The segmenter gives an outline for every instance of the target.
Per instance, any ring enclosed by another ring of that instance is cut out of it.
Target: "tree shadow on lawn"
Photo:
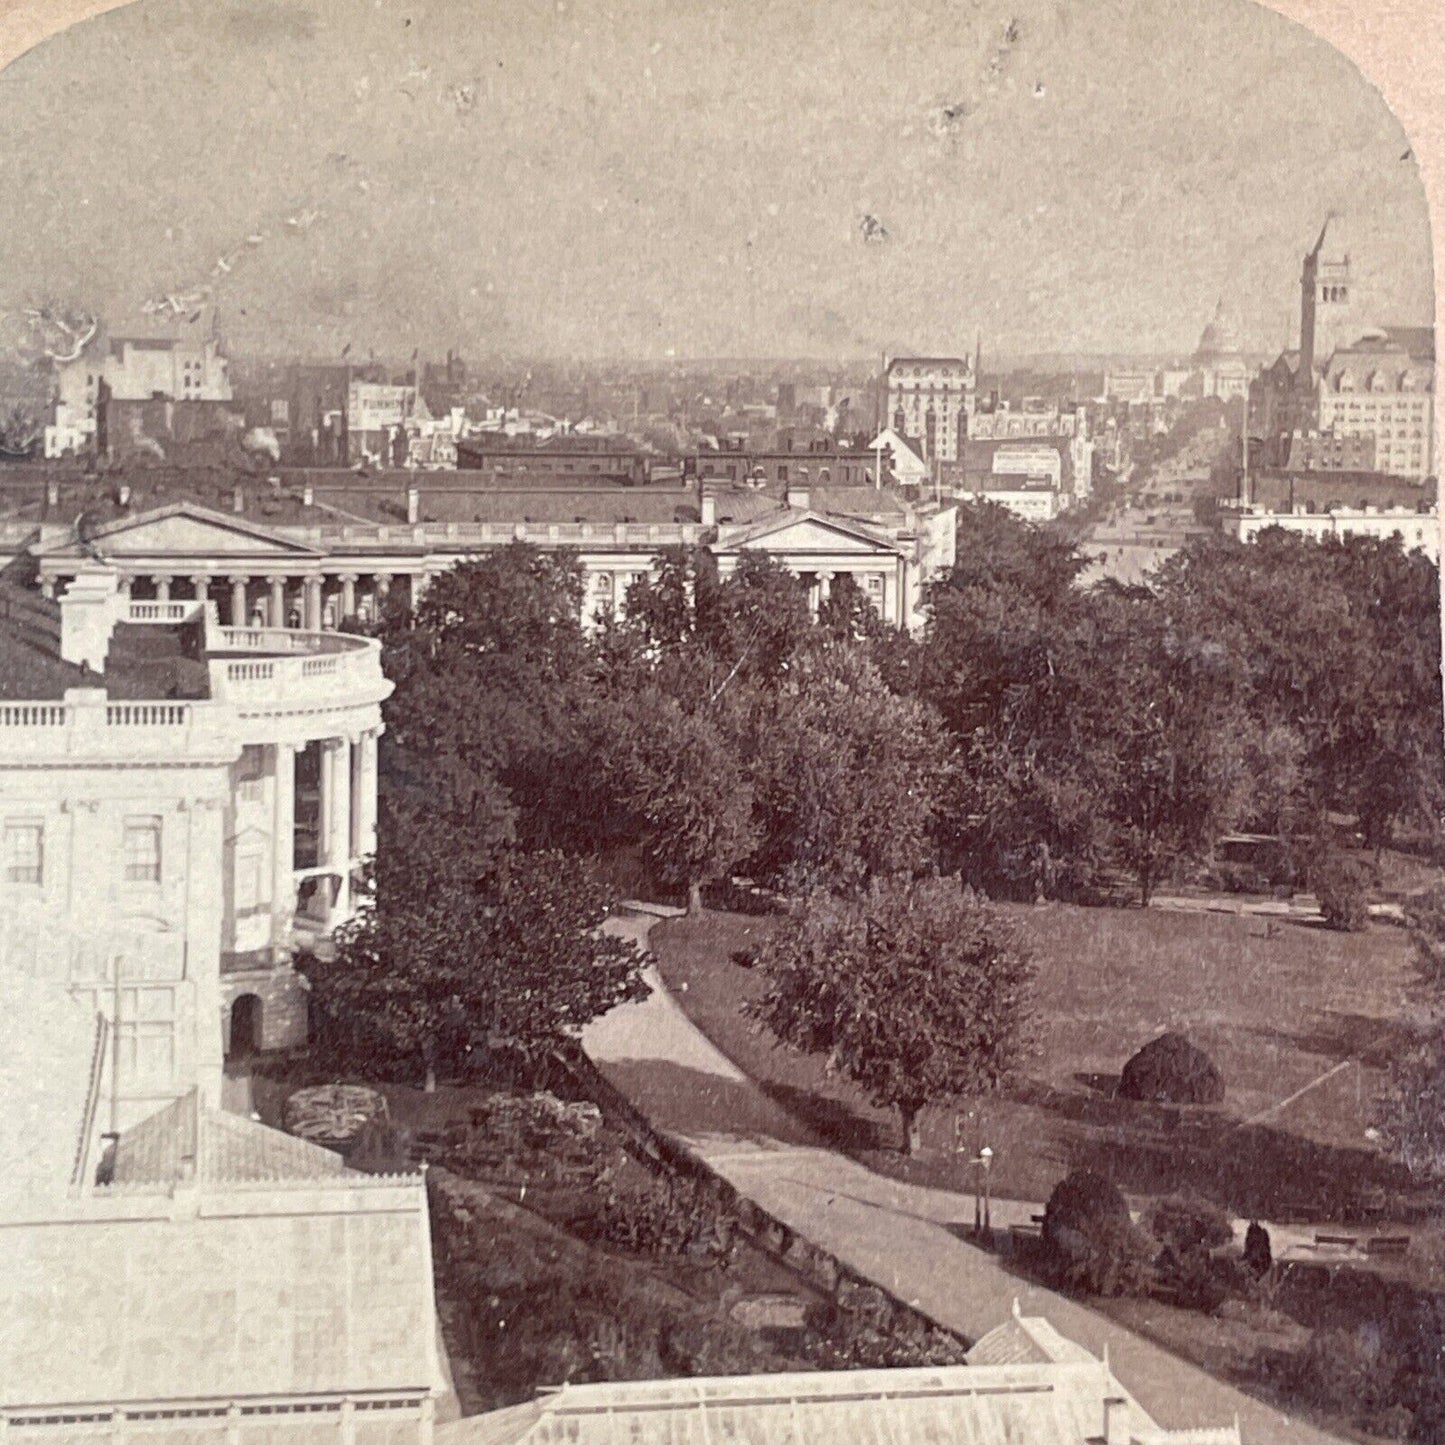
[[[1287,1046],[1291,1050],[1335,1061],[1357,1058],[1369,1067],[1384,1068],[1419,1039],[1418,1029],[1408,1021],[1326,1009],[1321,1011],[1310,1029],[1296,1033],[1267,1026],[1251,1026],[1246,1031],[1252,1036]]]
[[[1174,1135],[1149,1132],[1138,1128],[1111,1130],[1107,1135],[1077,1134],[1063,1140],[1071,1169],[1089,1169],[1112,1179],[1125,1192],[1139,1194],[1195,1192],[1212,1198],[1237,1216],[1282,1221],[1302,1217],[1331,1222],[1365,1221],[1377,1214],[1396,1219],[1416,1217],[1430,1206],[1418,1184],[1406,1170],[1373,1151],[1329,1145],[1264,1125],[1239,1125],[1227,1116],[1197,1114]]]
[[[603,1076],[660,1130],[688,1138],[727,1137],[819,1148],[830,1142],[756,1084],[698,1070],[664,1060],[610,1060],[597,1065]]]
[[[767,1096],[814,1131],[832,1147],[849,1154],[870,1151],[897,1150],[900,1133],[896,1127],[891,1131],[879,1120],[865,1117],[839,1099],[777,1082],[760,1080],[757,1085]]]

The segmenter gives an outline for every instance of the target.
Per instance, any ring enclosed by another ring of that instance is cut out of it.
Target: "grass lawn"
[[[1406,1184],[1365,1138],[1372,1094],[1409,1010],[1410,946],[1402,930],[1378,925],[1354,935],[1251,917],[1052,906],[1008,910],[1037,948],[1041,1046],[1027,1077],[1006,1094],[960,1109],[969,1154],[987,1143],[995,1152],[994,1183],[999,1196],[1042,1201],[1070,1167],[1095,1167],[1135,1196],[1198,1188],[1240,1215],[1278,1219],[1297,1212],[1321,1219],[1347,1219],[1358,1209],[1362,1189],[1406,1190]],[[967,1167],[954,1153],[955,1111],[934,1110],[924,1119],[923,1152],[911,1161],[897,1153],[897,1123],[845,1081],[827,1076],[820,1059],[792,1056],[750,1028],[739,1005],[761,986],[757,974],[729,960],[770,926],[768,919],[715,913],[664,922],[650,935],[663,977],[690,1017],[734,1062],[838,1145],[881,1171],[944,1187],[971,1188]],[[1116,1100],[1112,1091],[1122,1065],[1137,1048],[1167,1029],[1185,1033],[1208,1052],[1224,1074],[1228,1097],[1219,1108],[1173,1111]]]

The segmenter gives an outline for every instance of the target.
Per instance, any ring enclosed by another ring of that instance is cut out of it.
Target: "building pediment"
[[[319,550],[289,535],[256,525],[245,518],[217,512],[193,503],[176,503],[135,516],[116,519],[88,531],[83,543],[74,532],[55,542],[42,541],[31,549],[35,556],[48,559],[81,558],[98,554],[106,560],[120,563],[138,559],[186,561],[290,557],[305,558],[321,555]]]
[[[720,528],[716,550],[726,552],[749,549],[782,555],[816,553],[896,556],[900,551],[890,540],[861,526],[813,513],[796,511],[745,526]]]

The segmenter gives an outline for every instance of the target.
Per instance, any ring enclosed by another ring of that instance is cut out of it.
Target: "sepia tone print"
[[[1245,0],[822,1],[138,0],[2,12],[0,373],[0,1436],[37,1445],[563,1445],[968,1441],[1052,1445],[1260,1445],[1445,1439],[1445,876],[1434,259],[1426,189],[1439,126],[1408,135],[1378,90],[1381,28],[1343,54],[1343,12],[1310,29]],[[1419,108],[1433,22],[1424,16],[1400,103]]]

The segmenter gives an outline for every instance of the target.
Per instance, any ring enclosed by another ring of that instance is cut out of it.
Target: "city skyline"
[[[1187,353],[1222,296],[1251,352],[1291,345],[1299,259],[1328,210],[1382,323],[1427,322],[1433,313],[1427,210],[1410,146],[1379,96],[1344,57],[1280,15],[1234,1],[1178,11],[1155,0],[1094,5],[920,6],[907,13],[865,4],[765,7],[748,0],[698,13],[654,6],[370,4],[197,4],[145,0],[55,36],[0,74],[0,130],[15,137],[0,165],[9,192],[30,194],[0,261],[0,304],[55,294],[122,327],[146,304],[207,293],[238,351],[475,350],[507,355],[606,357],[870,357],[882,352],[957,350],[981,331],[991,352]]]

